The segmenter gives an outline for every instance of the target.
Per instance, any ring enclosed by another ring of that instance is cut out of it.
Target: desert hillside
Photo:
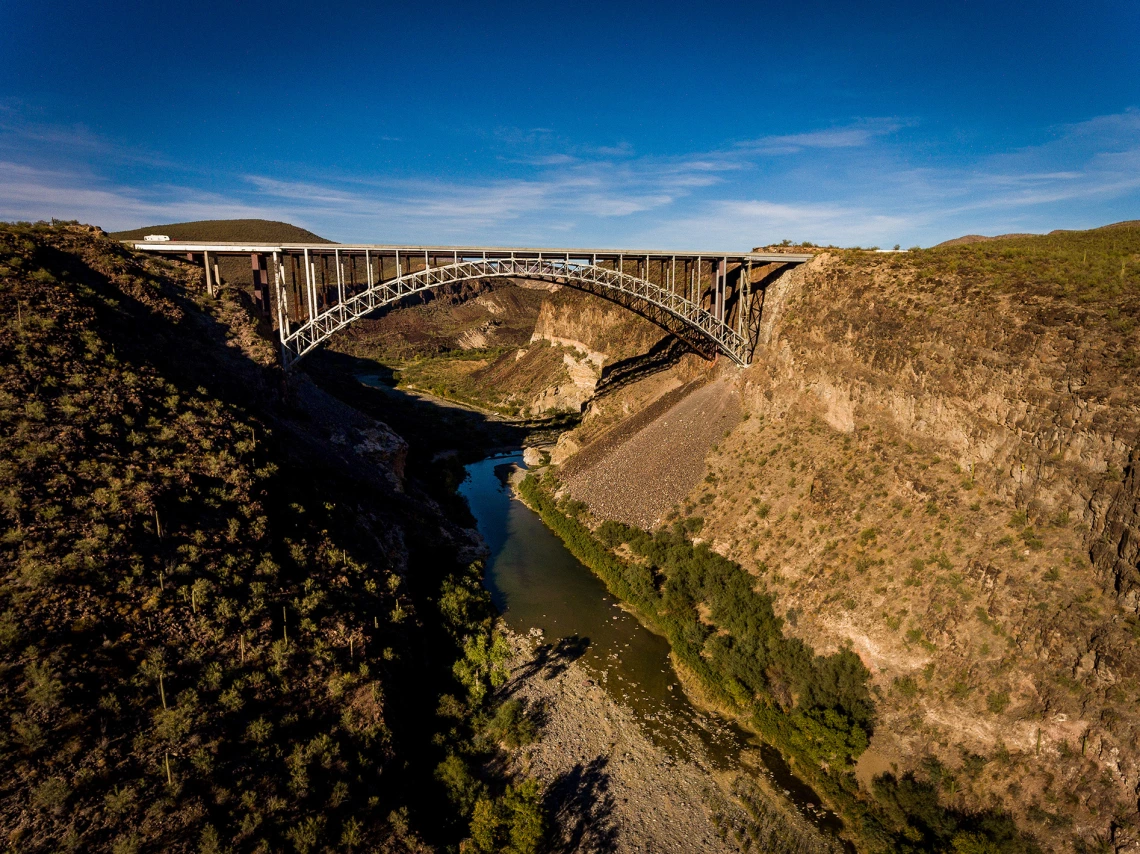
[[[283,396],[275,348],[232,293],[208,296],[192,268],[129,252],[94,227],[0,225],[0,490],[3,533],[0,552],[0,836],[11,851],[360,851],[415,852],[458,847],[490,853],[508,833],[522,851],[534,851],[543,829],[535,784],[503,772],[520,709],[493,695],[508,652],[492,628],[493,606],[479,583],[478,542],[443,513],[407,460],[408,444],[389,428],[298,380]]]
[[[868,668],[877,714],[873,736],[854,773],[867,791],[878,774],[911,775],[951,807],[1006,810],[1048,850],[1071,850],[1100,840],[1122,849],[1135,844],[1140,776],[1140,391],[1140,226],[1125,224],[1103,229],[991,240],[894,255],[830,251],[778,281],[766,296],[760,351],[748,370],[718,364],[699,382],[679,367],[595,400],[579,428],[561,439],[562,487],[590,506],[594,525],[609,517],[653,527],[681,521],[771,595],[787,629],[822,653],[850,648]],[[703,443],[710,450],[683,485],[662,482],[658,466],[673,447],[702,447],[693,434],[708,430],[676,400],[657,403],[683,386],[702,412],[737,405],[740,417]],[[653,419],[637,418],[656,404]]]
[[[553,464],[528,498],[601,574],[650,572],[622,595],[673,641],[678,667],[702,701],[764,732],[842,815],[860,850],[1079,851],[1136,846],[1140,787],[1140,449],[1140,226],[1124,223],[1098,230],[967,240],[897,255],[829,248],[768,286],[755,361],[746,369],[684,353],[654,326],[619,307],[569,288],[504,281],[465,285],[357,322],[312,359],[309,370],[325,379],[385,370],[398,385],[469,403],[512,420],[581,412],[581,423],[548,449]],[[669,585],[698,577],[704,600]],[[725,651],[755,643],[769,652],[733,657]]]

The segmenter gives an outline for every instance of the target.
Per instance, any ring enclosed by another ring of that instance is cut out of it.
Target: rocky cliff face
[[[532,341],[544,339],[553,343],[572,347],[588,354],[600,370],[604,365],[630,358],[646,352],[666,335],[659,328],[626,310],[598,297],[563,289],[568,297],[557,301],[552,299],[544,302],[536,319]]]
[[[545,300],[539,311],[530,343],[545,342],[560,349],[568,380],[540,392],[531,407],[537,411],[562,410],[581,411],[594,393],[607,365],[637,356],[648,351],[666,335],[659,328],[621,308],[595,296],[563,289],[563,297]]]
[[[755,418],[727,447],[712,471],[729,482],[754,476],[750,509],[724,508],[724,493],[712,501],[709,534],[753,571],[770,570],[797,631],[818,646],[853,645],[877,677],[884,720],[861,769],[865,779],[888,767],[910,768],[927,756],[958,772],[960,796],[979,808],[994,800],[1015,811],[1049,843],[1063,849],[1073,838],[1111,832],[1104,815],[1135,816],[1138,778],[1136,692],[1136,500],[1133,450],[1139,425],[1133,374],[1104,358],[1107,332],[1088,317],[1083,324],[1050,299],[917,281],[906,268],[823,257],[799,277],[777,285],[777,308],[766,321],[764,354],[741,378],[746,409]]]
[[[1135,847],[1140,777],[1140,584],[1140,480],[1136,472],[1140,427],[1135,320],[1140,229],[988,244],[903,256],[826,254],[769,287],[757,359],[747,371],[730,371],[744,416],[689,477],[688,496],[664,517],[701,516],[701,537],[738,562],[776,595],[790,630],[823,652],[851,646],[872,671],[880,713],[878,730],[857,771],[864,784],[879,772],[914,770],[939,784],[947,802],[971,808],[1007,808],[1051,850],[1066,850],[1098,837],[1125,851]],[[595,454],[587,500],[601,515],[632,474],[623,468],[621,485],[605,484],[606,454]],[[616,461],[665,446],[660,437],[632,451],[647,431],[632,431]],[[589,420],[563,445],[590,455]],[[1109,256],[1092,280],[1081,271],[1103,260],[1089,251]]]
[[[996,494],[1022,508],[1033,521],[1067,516],[1078,525],[1100,580],[1128,611],[1140,611],[1136,556],[1138,523],[1135,445],[1140,434],[1140,399],[1131,348],[1113,358],[1112,348],[1120,345],[1118,332],[1094,314],[1078,312],[1046,296],[999,292],[941,280],[925,284],[897,264],[858,265],[824,256],[797,276],[780,281],[762,335],[765,345],[755,370],[766,376],[751,383],[783,395],[810,395],[830,427],[845,433],[856,429],[856,413],[885,418],[901,431],[937,446]]]

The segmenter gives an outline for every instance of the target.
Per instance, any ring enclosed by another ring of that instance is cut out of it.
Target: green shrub
[[[501,686],[509,675],[507,667],[510,651],[504,636],[497,632],[480,632],[466,637],[463,647],[463,657],[455,663],[453,670],[456,677],[467,690],[469,704],[476,708],[482,705],[491,689]]]
[[[474,850],[480,854],[537,854],[545,833],[545,822],[542,811],[537,783],[532,780],[527,780],[516,786],[509,786],[500,798],[481,798],[475,805],[471,827],[471,842]]]
[[[538,739],[538,726],[535,715],[520,699],[512,698],[499,705],[487,728],[487,735],[495,741],[503,743],[507,748],[514,749],[533,742]]]
[[[913,677],[907,676],[893,679],[893,690],[901,696],[907,698],[912,698],[917,694],[918,686]]]
[[[987,707],[990,712],[994,714],[999,714],[1003,712],[1009,704],[1010,700],[1010,695],[1006,692],[990,692],[987,696]]]
[[[72,791],[65,781],[57,776],[48,779],[35,788],[32,797],[33,804],[40,809],[54,811],[61,810]]]
[[[485,795],[486,787],[472,775],[463,759],[454,753],[450,753],[435,769],[435,778],[443,785],[448,797],[461,816],[470,816],[476,804]]]

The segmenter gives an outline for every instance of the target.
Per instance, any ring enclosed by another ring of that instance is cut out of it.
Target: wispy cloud
[[[92,159],[105,163],[110,162],[140,164],[156,168],[169,168],[178,166],[173,160],[135,145],[125,145],[111,140],[93,131],[85,125],[57,125],[28,119],[11,106],[0,103],[0,156],[17,157],[32,151],[41,156],[54,154],[57,159],[69,162]]]
[[[887,180],[886,186],[896,183],[893,192],[920,222],[937,229],[939,223],[973,224],[969,230],[996,233],[1026,226],[1039,230],[1077,224],[1070,219],[1075,211],[1096,219],[1083,222],[1088,226],[1113,219],[1112,209],[1122,212],[1115,216],[1132,215],[1140,206],[1140,111],[1130,110],[1120,114],[1096,117],[1088,121],[1054,128],[1054,138],[1040,144],[985,157],[963,166],[909,170]]]
[[[737,143],[737,149],[755,154],[793,154],[808,149],[837,149],[866,147],[882,137],[889,135],[912,123],[893,118],[871,118],[852,124],[802,133],[766,136]]]
[[[0,219],[19,220],[76,219],[105,226],[110,229],[163,222],[212,218],[282,218],[284,211],[186,187],[160,186],[147,189],[110,184],[92,174],[66,168],[46,169],[0,160]]]
[[[557,153],[553,154],[528,156],[513,161],[527,165],[540,167],[563,166],[578,162],[578,158],[566,153]]]
[[[972,159],[956,157],[915,164],[899,132],[917,128],[912,121],[892,118],[869,119],[802,133],[776,134],[676,156],[646,155],[623,143],[608,146],[565,143],[543,128],[501,131],[495,136],[502,178],[393,178],[382,174],[340,175],[310,167],[302,179],[293,171],[206,176],[170,165],[163,156],[133,151],[82,129],[23,124],[10,112],[0,112],[0,219],[76,218],[116,228],[188,219],[256,217],[291,220],[335,239],[404,242],[633,244],[697,248],[738,249],[782,238],[856,244],[932,243],[960,233],[1032,230],[1095,224],[1113,218],[1113,212],[1140,207],[1140,111],[1132,110],[1054,129],[1043,144]],[[130,164],[116,171],[107,164]]]
[[[836,203],[785,203],[760,200],[718,200],[702,205],[690,215],[654,224],[634,237],[635,244],[655,247],[700,250],[736,251],[785,239],[814,241],[842,245],[876,245],[884,243],[884,236],[900,233],[910,225],[907,216],[883,214],[870,207]]]
[[[540,224],[544,218],[611,219],[665,209],[698,191],[725,181],[725,175],[744,166],[738,159],[703,156],[664,158],[591,158],[550,155],[528,161],[534,172],[527,177],[483,181],[344,179],[322,182],[292,181],[258,175],[244,177],[262,195],[276,204],[300,205],[312,213],[339,217],[347,215],[393,221],[429,223],[454,234],[469,229],[502,226],[528,219]]]

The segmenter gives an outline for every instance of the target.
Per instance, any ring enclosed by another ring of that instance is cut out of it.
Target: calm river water
[[[719,768],[737,767],[741,750],[751,747],[747,734],[723,721],[700,712],[688,702],[668,661],[669,647],[665,639],[652,633],[619,607],[619,603],[592,572],[577,560],[531,509],[512,497],[505,480],[513,466],[522,464],[521,453],[489,458],[467,466],[468,477],[458,489],[468,502],[490,552],[484,581],[509,628],[522,635],[538,628],[551,645],[569,637],[571,646],[586,649],[580,660],[613,696],[637,712],[654,741],[671,752],[693,757],[692,746],[699,741],[710,761]],[[813,824],[832,831],[839,827],[838,817],[818,807],[819,801],[810,788],[793,776],[777,753],[766,746],[759,749],[768,773]]]

